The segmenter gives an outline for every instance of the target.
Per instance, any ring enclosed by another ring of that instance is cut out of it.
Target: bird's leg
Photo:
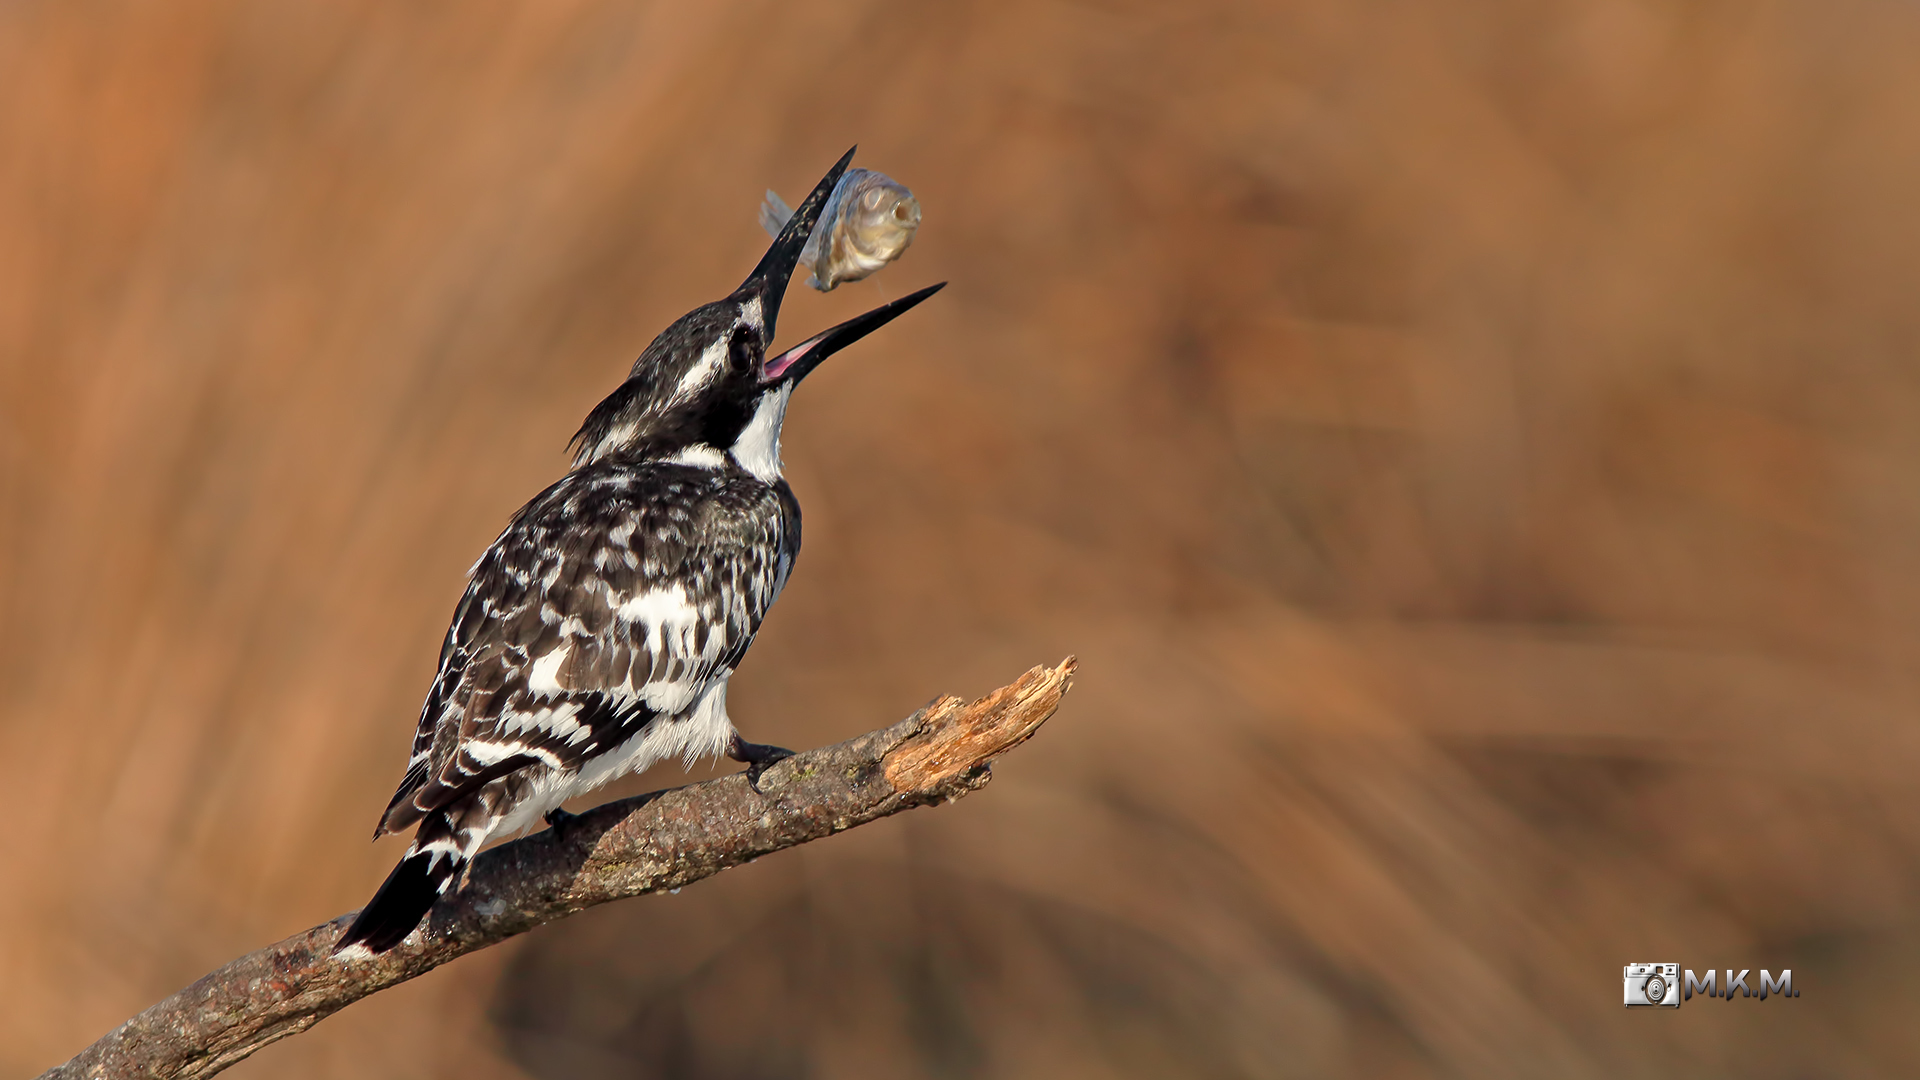
[[[793,751],[767,744],[748,743],[736,733],[730,738],[725,755],[732,760],[746,764],[749,784],[757,791],[760,778],[766,769],[783,759],[795,756]]]
[[[796,755],[791,750],[767,744],[748,743],[737,734],[731,736],[726,751],[727,757],[735,761],[764,768],[784,759]]]

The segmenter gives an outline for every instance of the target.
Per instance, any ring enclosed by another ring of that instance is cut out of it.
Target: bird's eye
[[[750,370],[753,363],[757,336],[754,331],[746,327],[738,327],[730,334],[728,353],[728,367],[731,372],[744,372]]]

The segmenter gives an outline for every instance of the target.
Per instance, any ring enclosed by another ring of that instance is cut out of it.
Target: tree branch
[[[438,904],[422,928],[385,955],[352,959],[329,955],[352,912],[231,962],[143,1012],[41,1078],[117,1077],[196,1078],[211,1076],[273,1042],[298,1033],[345,1006],[471,952],[608,901],[677,888],[753,859],[921,805],[954,800],[987,784],[991,760],[1026,739],[1053,713],[1070,683],[1076,660],[1069,658],[1056,668],[1035,667],[1014,683],[970,704],[945,697],[890,727],[780,761],[761,775],[757,791],[743,773],[611,803],[580,815],[557,832],[551,829],[480,854],[464,887]]]

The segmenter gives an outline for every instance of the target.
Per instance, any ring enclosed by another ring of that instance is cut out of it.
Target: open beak
[[[797,383],[829,356],[878,329],[940,290],[946,283],[942,282],[927,287],[841,323],[766,361],[762,381],[763,386],[782,382]]]
[[[856,148],[849,149],[800,204],[753,271],[733,296],[741,298],[756,297],[761,301],[765,341],[773,341],[776,319],[781,303],[802,252],[828,199],[853,158]]]

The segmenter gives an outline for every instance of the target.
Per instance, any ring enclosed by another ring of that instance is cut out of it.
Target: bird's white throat
[[[784,416],[793,387],[793,383],[785,383],[761,396],[754,414],[735,441],[730,453],[739,465],[764,483],[772,484],[781,478],[780,437]]]

